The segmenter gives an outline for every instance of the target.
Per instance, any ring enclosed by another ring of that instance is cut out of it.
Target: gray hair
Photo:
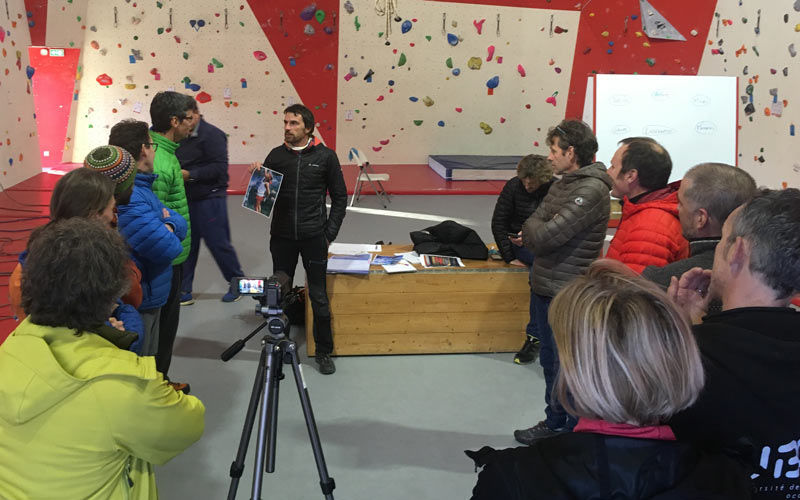
[[[743,206],[742,210],[731,220],[731,232],[725,244],[727,249],[739,236],[751,243],[751,252],[749,265],[751,271],[762,275],[766,284],[776,291],[778,299],[789,298],[800,290],[800,190],[793,188],[782,190],[765,190]]]
[[[757,192],[755,180],[744,170],[733,166],[721,163],[702,163],[693,167],[685,174],[684,179],[692,179],[691,187],[685,190],[685,195],[693,209],[704,208],[707,212],[711,220],[721,228],[726,219],[734,209],[751,199]]]

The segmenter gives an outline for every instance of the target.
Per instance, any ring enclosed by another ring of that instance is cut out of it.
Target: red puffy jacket
[[[677,181],[661,189],[646,194],[636,203],[630,202],[626,196],[623,201],[622,216],[615,235],[610,244],[606,257],[621,261],[636,272],[641,273],[644,268],[651,265],[660,267],[689,256],[689,243],[683,236],[677,208],[677,191],[681,181]]]

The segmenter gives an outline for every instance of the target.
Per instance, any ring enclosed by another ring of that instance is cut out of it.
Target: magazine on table
[[[241,206],[245,208],[270,218],[282,183],[283,178],[283,174],[271,169],[263,167],[253,171]]]
[[[438,267],[465,267],[462,261],[459,257],[424,254],[420,256],[423,267],[427,268]]]

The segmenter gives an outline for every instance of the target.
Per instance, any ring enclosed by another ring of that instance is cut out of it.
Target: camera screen
[[[264,279],[252,279],[244,278],[239,280],[238,285],[238,290],[240,294],[264,294]]]

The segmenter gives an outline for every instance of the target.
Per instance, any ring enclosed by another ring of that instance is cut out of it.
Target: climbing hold
[[[439,127],[443,127],[445,126],[445,122],[444,121],[441,121],[437,122],[437,124]]]
[[[483,130],[484,134],[488,135],[491,134],[493,130],[491,126],[484,122],[480,122],[479,127]]]
[[[698,31],[696,29],[692,29],[690,32],[691,36],[695,37],[696,36],[698,35]]]
[[[480,21],[474,20],[473,19],[473,24],[477,31],[478,35],[481,35],[484,22],[487,20],[485,19],[481,19]]]
[[[412,29],[412,22],[409,20],[405,20],[401,25],[401,32],[404,34],[408,32]]]
[[[495,50],[495,46],[494,45],[490,45],[487,49],[487,56],[486,60],[487,62],[491,61],[494,55]]]
[[[351,0],[346,0],[343,6],[345,10],[348,14],[353,14],[354,10],[354,8],[351,2]]]
[[[459,76],[461,71],[459,68],[454,68],[452,71],[453,76]]]
[[[380,102],[384,100],[384,96],[382,95],[381,95],[377,97],[376,101]]]
[[[427,35],[425,36],[426,40],[430,42],[432,38],[430,35]]]
[[[655,65],[655,59],[653,58],[646,58],[646,63],[651,67]]]
[[[420,126],[423,122],[423,120],[413,120],[414,125],[416,126]]]
[[[189,56],[188,52],[183,52],[182,57],[186,60],[188,60]]]
[[[429,107],[433,106],[434,102],[429,96],[427,96],[422,99],[422,100],[424,104],[428,107]]]
[[[299,15],[302,20],[306,21],[311,20],[314,15],[316,11],[316,4],[312,3],[302,9]]]
[[[520,76],[524,77],[526,76],[526,72],[524,68],[520,63],[517,67],[517,70],[520,75]]]
[[[504,123],[505,123],[506,119],[503,117],[499,117],[501,118],[499,120],[501,124]]]
[[[555,107],[557,105],[556,100],[556,96],[554,95],[547,98],[546,98],[545,102],[551,104]]]
[[[407,61],[407,59],[404,53],[401,53],[401,54],[398,61],[398,66],[403,66]]]
[[[553,31],[555,34],[559,34],[568,32],[568,29],[563,28],[559,26],[556,26]]]
[[[202,103],[206,103],[211,101],[212,99],[211,95],[210,95],[204,91],[198,94],[195,98],[198,102]]]
[[[478,70],[481,68],[482,64],[482,59],[479,57],[470,57],[467,64],[469,68],[474,70]]]
[[[488,89],[488,95],[493,95],[493,91],[499,84],[499,76],[494,76],[486,82],[486,85]]]
[[[448,43],[452,46],[456,46],[459,42],[459,40],[457,36],[453,34],[449,33],[447,35],[447,39]]]
[[[446,61],[446,65],[447,67],[452,69],[453,67],[452,58],[448,58]]]
[[[409,100],[412,102],[417,102],[419,99],[416,97],[412,97],[414,96],[410,97],[409,96]]]
[[[381,145],[385,145],[389,144],[390,140],[388,139],[384,139],[386,140],[379,140],[379,142]]]
[[[456,112],[461,113],[463,110],[464,109],[460,107],[456,107],[455,110]]]
[[[96,40],[92,40],[90,43],[90,46],[94,49],[99,49],[99,44]],[[4,31],[3,34],[4,36]]]
[[[218,60],[216,58],[212,58],[212,59],[211,63],[217,68],[221,68],[223,67],[223,63],[222,63]]]
[[[317,10],[314,15],[319,24],[321,24],[324,22],[326,15],[324,11],[322,10]]]
[[[354,20],[354,24],[356,31],[359,31],[361,26],[360,22],[359,24],[358,16],[355,16]]]
[[[113,84],[113,79],[108,75],[104,73],[103,73],[96,78],[96,80],[99,84],[104,86],[108,86]]]
[[[35,72],[35,68],[31,67],[33,66],[28,65],[26,68],[26,74],[28,79],[31,79]]]
[[[791,57],[795,57],[797,54],[797,52],[795,48],[794,43],[793,43],[788,46],[788,50],[790,54]]]
[[[602,33],[601,31],[601,36],[606,37],[610,36],[608,31],[603,31]]]
[[[262,51],[258,50],[253,52],[253,56],[259,61],[262,61],[266,59],[267,57],[266,53]]]
[[[304,34],[308,36],[311,36],[315,34],[315,30],[313,26],[312,25],[307,23],[304,28]]]
[[[374,71],[371,69],[369,69],[367,73],[364,77],[363,79],[369,83],[371,83],[372,79],[373,74],[374,76]]]

